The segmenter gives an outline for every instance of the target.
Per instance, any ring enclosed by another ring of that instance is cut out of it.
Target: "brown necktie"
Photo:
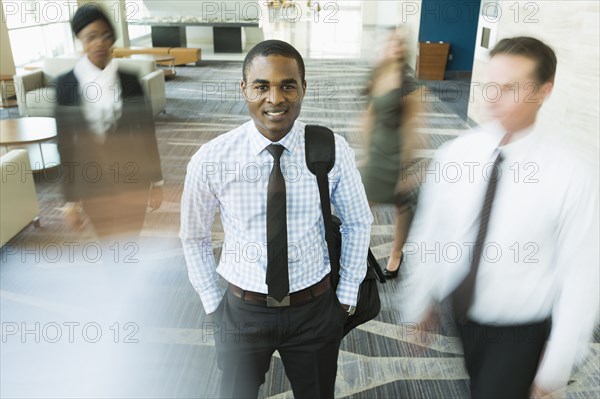
[[[488,226],[493,203],[499,178],[498,170],[503,159],[502,154],[498,151],[487,188],[484,203],[480,215],[480,222],[477,237],[474,248],[472,263],[469,272],[465,278],[451,294],[453,303],[455,318],[459,321],[464,321],[467,313],[472,303],[473,296],[477,274],[487,233]]]
[[[286,190],[285,183],[281,169],[280,159],[285,147],[273,143],[266,148],[269,153],[273,156],[274,162],[272,170],[269,178],[267,200],[267,263],[266,283],[268,286],[268,295],[274,298],[279,302],[289,293],[288,260],[288,247],[286,213]]]

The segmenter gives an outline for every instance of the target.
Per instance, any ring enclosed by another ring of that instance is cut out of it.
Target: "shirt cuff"
[[[357,302],[360,285],[355,284],[341,278],[340,278],[336,292],[340,303],[352,306],[356,306]]]
[[[575,360],[575,351],[569,350],[571,345],[567,342],[562,343],[551,340],[547,342],[546,350],[543,357],[535,379],[535,384],[548,391],[553,392],[566,386],[569,380]]]
[[[213,313],[218,307],[222,299],[225,292],[225,289],[216,286],[213,288],[211,288],[199,293],[204,309],[207,314]]]
[[[164,186],[164,180],[159,180],[161,181],[152,182],[151,185],[153,187],[160,187]]]

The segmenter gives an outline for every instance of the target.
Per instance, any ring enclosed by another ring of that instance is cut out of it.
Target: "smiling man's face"
[[[296,59],[277,55],[255,57],[248,66],[246,73],[246,81],[241,81],[241,89],[248,106],[250,115],[260,133],[273,142],[278,141],[290,131],[301,110],[302,101],[306,88],[306,82],[301,80],[299,68]]]

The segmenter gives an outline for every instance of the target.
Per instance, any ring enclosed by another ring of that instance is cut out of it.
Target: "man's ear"
[[[303,92],[304,93],[306,93],[307,86],[307,82],[305,79],[302,84]]]
[[[540,90],[541,97],[540,106],[545,102],[552,92],[553,88],[553,83],[552,81],[548,81],[541,85]]]
[[[552,93],[553,89],[553,85],[554,86],[552,81],[548,81],[542,85],[542,89],[543,91],[544,97],[548,96]]]
[[[242,95],[247,102],[248,98],[247,100],[246,90],[246,86],[247,88],[246,82],[242,79],[240,82],[240,88]]]

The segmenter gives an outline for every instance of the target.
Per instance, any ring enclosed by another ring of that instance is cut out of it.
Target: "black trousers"
[[[338,354],[346,313],[341,306],[333,289],[328,291],[306,303],[290,307],[269,308],[264,305],[244,301],[227,291],[215,314],[213,322],[218,326],[214,334],[219,368],[223,371],[220,395],[225,398],[257,398],[259,387],[265,382],[265,374],[269,369],[272,356],[275,350],[279,352],[295,398],[334,398],[334,393]]]
[[[458,329],[463,344],[466,367],[471,379],[471,398],[496,398],[527,399],[535,376],[544,347],[550,332],[550,320],[535,323],[508,326],[484,325],[472,322],[458,323]]]

